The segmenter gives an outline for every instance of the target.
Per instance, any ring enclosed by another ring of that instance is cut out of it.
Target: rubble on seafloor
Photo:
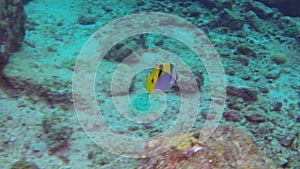
[[[251,169],[266,169],[275,168],[269,162],[269,161],[253,142],[250,137],[240,130],[233,127],[218,127],[213,134],[205,143],[200,144],[198,141],[200,130],[194,132],[188,133],[186,137],[181,142],[175,146],[171,146],[178,137],[184,136],[181,134],[164,138],[164,140],[153,140],[148,143],[148,147],[144,151],[146,155],[149,151],[154,152],[159,150],[157,149],[168,149],[168,151],[152,157],[141,158],[139,166],[135,169],[200,169],[228,169],[232,168]]]

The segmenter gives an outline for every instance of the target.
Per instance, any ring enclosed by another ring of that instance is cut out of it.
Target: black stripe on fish
[[[173,64],[170,64],[170,73],[172,76],[174,65]]]
[[[161,75],[163,70],[163,65],[159,65],[159,70],[158,79]]]

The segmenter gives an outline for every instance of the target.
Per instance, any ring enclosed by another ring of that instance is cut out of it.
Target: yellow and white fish
[[[154,94],[152,93],[162,92],[168,90],[173,86],[176,84],[177,77],[175,68],[173,64],[169,63],[165,63],[158,65],[153,69],[152,76],[149,73],[147,78],[146,89],[147,89],[149,93]]]

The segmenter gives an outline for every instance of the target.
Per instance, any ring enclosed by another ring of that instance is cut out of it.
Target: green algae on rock
[[[251,138],[241,131],[233,127],[219,127],[209,139],[208,141],[202,144],[198,143],[199,130],[188,134],[176,147],[169,147],[170,143],[177,138],[184,136],[179,134],[174,136],[165,138],[164,144],[156,145],[157,144],[151,145],[155,140],[150,142],[149,145],[144,152],[152,151],[155,149],[167,149],[170,151],[154,156],[141,159],[141,164],[135,169],[178,169],[187,168],[195,169],[202,168],[227,169],[231,168],[264,169],[275,168],[268,163],[270,162],[252,141]]]

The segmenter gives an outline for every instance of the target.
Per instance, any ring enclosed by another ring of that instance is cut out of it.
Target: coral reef
[[[162,154],[155,156],[141,159],[141,163],[136,169],[168,169],[197,168],[212,168],[217,169],[232,168],[265,169],[274,168],[269,163],[268,159],[261,153],[257,147],[249,137],[241,131],[233,127],[219,127],[207,142],[202,144],[198,143],[199,130],[188,134],[179,144],[174,147],[170,147],[169,143],[170,143],[178,137],[183,137],[180,135],[172,136],[164,138],[164,141],[152,140],[149,145],[145,150],[145,152],[162,149],[168,149],[168,151]],[[152,145],[152,143],[157,142],[157,144]]]

